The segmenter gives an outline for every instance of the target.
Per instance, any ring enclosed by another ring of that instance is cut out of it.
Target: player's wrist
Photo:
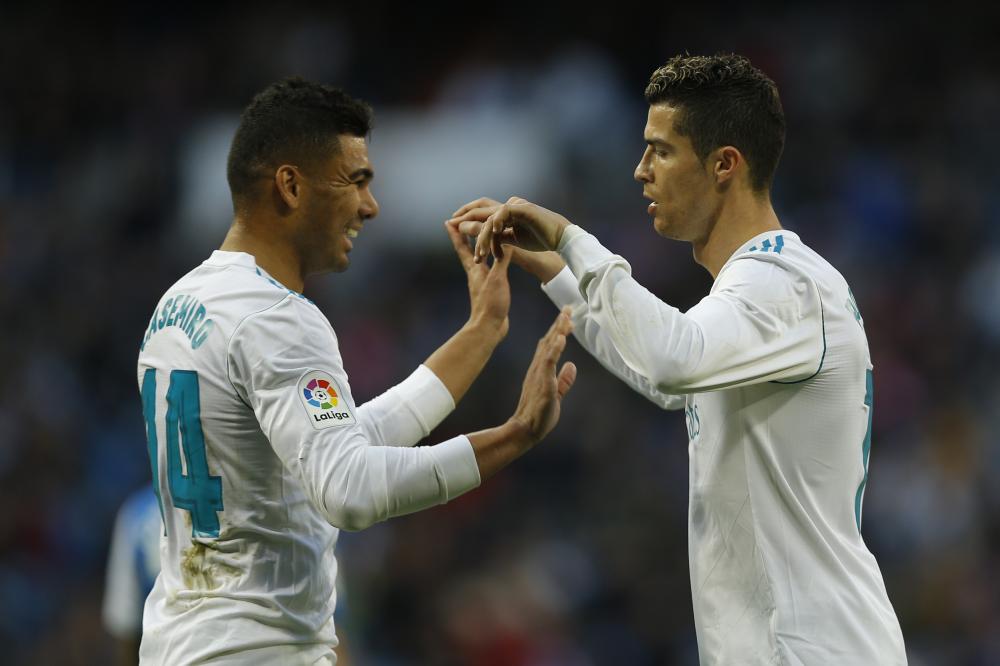
[[[551,260],[547,260],[538,270],[535,274],[543,285],[552,281],[555,277],[559,275],[566,266],[565,262],[558,254],[554,254]]]
[[[526,419],[522,418],[518,414],[514,414],[500,427],[504,432],[504,437],[522,451],[527,451],[540,441],[541,437],[537,436]]]
[[[549,250],[556,251],[559,247],[562,240],[563,234],[570,225],[569,221],[561,216],[556,216],[553,233],[550,242]]]
[[[469,319],[463,327],[464,331],[477,340],[485,342],[495,347],[503,340],[507,333],[508,329],[508,321],[507,317],[500,319],[494,316],[486,315],[478,315],[474,313]]]

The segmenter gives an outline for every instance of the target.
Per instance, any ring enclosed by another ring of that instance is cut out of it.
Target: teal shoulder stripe
[[[800,380],[790,381],[773,380],[773,383],[786,384],[796,384],[810,380],[819,374],[823,367],[827,350],[827,343],[825,331],[825,314],[822,302],[820,298],[822,331],[823,341],[823,350],[820,363],[817,371],[808,377]]]
[[[273,286],[310,303],[315,305],[313,302],[302,294],[289,289],[270,277],[263,274],[259,267],[256,268],[257,275],[262,277]]]

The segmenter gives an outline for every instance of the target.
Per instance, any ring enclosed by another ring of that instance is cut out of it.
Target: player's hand
[[[527,431],[532,444],[542,439],[553,429],[559,419],[562,399],[576,380],[577,368],[572,362],[564,363],[557,375],[556,370],[558,361],[566,345],[566,339],[573,327],[570,316],[570,310],[567,306],[558,316],[546,334],[538,343],[535,354],[526,374],[519,403],[511,420],[516,422]]]
[[[509,328],[508,316],[511,300],[508,278],[509,257],[496,259],[489,269],[485,263],[476,263],[465,236],[458,230],[458,224],[448,221],[446,228],[457,255],[466,273],[471,305],[470,324],[481,326],[485,331],[496,332],[496,343],[505,337]]]
[[[510,253],[512,262],[539,279],[543,284],[548,282],[552,279],[567,265],[556,251],[539,251],[535,252],[524,250],[515,246],[507,245],[504,251]],[[477,238],[484,223],[472,220],[459,223],[459,230],[463,236]]]
[[[537,252],[527,251],[517,247],[509,246],[507,249],[511,255],[511,261],[540,280],[543,284],[549,282],[565,268],[566,263],[557,252],[551,251]]]
[[[553,250],[557,247],[564,230],[570,223],[565,217],[517,197],[512,197],[507,203],[501,204],[492,199],[482,198],[469,203],[457,210],[449,222],[457,222],[460,226],[469,221],[482,223],[473,254],[476,262],[482,262],[490,252],[497,258],[504,257],[503,243],[534,252]]]

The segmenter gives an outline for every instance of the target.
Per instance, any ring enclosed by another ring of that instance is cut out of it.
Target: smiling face
[[[304,274],[345,271],[349,264],[348,254],[353,247],[352,241],[362,229],[364,222],[376,216],[380,209],[369,187],[374,175],[369,161],[366,140],[362,137],[340,135],[338,152],[323,163],[315,172],[303,176],[303,199],[296,243],[303,264]]]
[[[703,162],[696,153],[689,138],[676,132],[676,123],[682,111],[676,107],[663,103],[650,105],[644,136],[647,146],[633,176],[643,184],[643,195],[652,201],[647,210],[654,217],[654,228],[663,237],[701,244],[706,239],[717,216],[721,203],[711,158]]]

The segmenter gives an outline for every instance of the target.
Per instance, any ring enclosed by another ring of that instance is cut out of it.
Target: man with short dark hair
[[[902,635],[875,560],[860,536],[861,504],[868,475],[872,406],[872,367],[861,315],[844,277],[795,234],[781,227],[768,192],[784,143],[784,119],[775,83],[741,56],[677,56],[653,73],[647,89],[646,149],[635,171],[659,236],[692,243],[694,259],[716,279],[710,294],[685,314],[658,299],[631,278],[629,264],[564,217],[516,197],[503,204],[482,198],[459,209],[452,220],[467,234],[477,235],[476,258],[508,256],[541,279],[555,304],[572,307],[576,337],[587,350],[634,389],[665,409],[685,408],[690,442],[689,556],[695,621],[702,664],[896,665],[906,661]]]
[[[366,151],[372,111],[340,90],[293,78],[273,85],[258,95],[243,114],[232,145],[228,169],[236,216],[220,250],[169,288],[156,307],[140,349],[137,368],[155,489],[163,519],[162,570],[145,605],[141,659],[143,664],[334,664],[335,545],[339,529],[358,530],[383,520],[444,503],[473,488],[537,443],[558,422],[560,400],[573,383],[576,368],[567,362],[557,375],[555,366],[572,325],[562,312],[537,348],[515,413],[505,424],[428,447],[413,447],[455,407],[508,330],[507,260],[495,261],[491,269],[476,263],[455,224],[447,229],[467,274],[471,303],[470,320],[406,380],[362,406],[353,400],[333,328],[318,308],[301,293],[307,275],[346,270],[353,241],[379,210],[370,187],[374,172]]]

